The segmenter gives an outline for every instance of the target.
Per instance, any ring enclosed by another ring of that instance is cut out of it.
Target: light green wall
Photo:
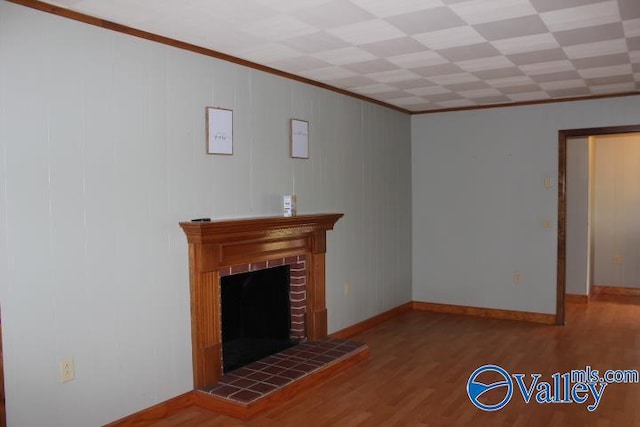
[[[355,99],[196,54],[123,35],[0,1],[0,290],[8,419],[11,426],[84,427],[101,425],[192,389],[187,244],[178,222],[197,217],[226,218],[281,214],[281,194],[297,193],[299,213],[342,212],[346,215],[328,235],[327,270],[327,301],[330,332],[341,329],[411,300],[411,252],[410,116]],[[205,154],[205,105],[234,109],[234,156],[211,156]],[[289,119],[293,117],[310,121],[310,160],[289,159]],[[75,358],[76,380],[62,385],[57,380],[60,360],[67,357]],[[344,284],[352,284],[350,295],[345,295]]]
[[[557,223],[558,130],[639,124],[640,96],[595,100],[412,116],[413,268],[413,300],[469,306],[547,313],[555,313],[557,246]],[[553,189],[544,188],[544,176],[553,176]],[[514,272],[521,273],[522,283],[513,284]],[[553,221],[553,228],[542,228],[545,218]]]

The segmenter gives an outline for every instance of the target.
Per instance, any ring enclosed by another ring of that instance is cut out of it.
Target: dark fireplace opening
[[[298,343],[290,338],[291,320],[290,297],[289,293],[290,281],[290,269],[288,265],[221,277],[221,304],[223,373],[229,372],[295,345]]]

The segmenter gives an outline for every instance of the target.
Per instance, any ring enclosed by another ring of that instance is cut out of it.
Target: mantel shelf
[[[312,214],[298,215],[290,217],[278,216],[215,220],[208,222],[181,222],[180,224],[187,236],[189,243],[219,243],[231,240],[237,240],[238,234],[243,238],[280,236],[314,232],[332,230],[335,223],[344,215],[341,213],[329,213],[325,214]]]

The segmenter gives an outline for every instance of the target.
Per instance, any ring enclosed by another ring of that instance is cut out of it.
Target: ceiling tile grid
[[[510,103],[636,92],[640,91],[640,0],[271,0],[245,0],[232,2],[220,0],[59,0],[49,2],[77,11],[221,52],[320,82],[415,112]]]

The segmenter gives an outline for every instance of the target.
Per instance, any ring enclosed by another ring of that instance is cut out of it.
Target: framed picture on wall
[[[216,154],[233,155],[233,110],[214,107],[206,107],[206,116],[207,154]]]
[[[291,135],[291,158],[298,158],[309,159],[309,122],[307,121],[295,119],[290,119]]]

